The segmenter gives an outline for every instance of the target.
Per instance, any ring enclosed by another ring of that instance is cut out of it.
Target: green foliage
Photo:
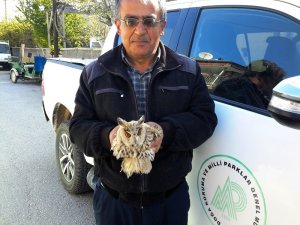
[[[61,0],[61,2],[63,2],[73,6],[79,11],[87,15],[94,15],[98,16],[98,21],[103,24],[108,25],[106,26],[111,26],[113,21],[113,12],[115,5],[115,0]]]
[[[88,31],[90,35],[90,37],[99,37],[100,40],[104,40],[106,37],[109,30],[110,26],[106,25],[108,24],[101,23],[99,19],[99,15],[90,15],[87,20],[88,26]]]
[[[87,47],[89,44],[89,34],[87,31],[87,24],[83,16],[78,14],[66,14],[65,22],[66,32],[66,37],[68,41],[67,43],[68,47]]]
[[[20,47],[22,43],[23,44],[24,44],[28,47],[35,47],[35,43],[34,39],[31,25],[27,22],[23,20],[18,21],[14,20],[10,21],[3,20],[0,24],[0,39],[5,40],[9,40],[10,42],[10,46],[13,47]]]
[[[88,29],[89,37],[98,37],[102,40],[104,40],[109,30],[110,26],[112,26],[113,22],[113,11],[115,7],[115,0],[60,0],[60,1],[65,3],[71,5],[81,13],[86,15],[85,18],[87,22],[88,26]]]
[[[33,30],[33,34],[34,40],[38,48],[39,47],[47,47],[47,33],[46,16],[46,12],[48,12],[49,16],[52,10],[52,0],[19,0],[19,6],[17,6],[18,10],[24,15],[21,17],[16,18],[20,21],[22,17],[23,18],[32,26]],[[43,7],[43,11],[42,9],[41,7]]]
[[[59,47],[63,47],[63,28],[65,28],[65,40],[68,47],[89,47],[89,37],[100,37],[100,39],[104,40],[113,21],[113,11],[115,0],[59,0],[58,10],[57,27],[59,38]],[[0,22],[0,39],[10,40],[11,46],[20,46],[23,42],[28,47],[48,47],[47,30],[47,13],[49,23],[52,13],[52,0],[18,0],[17,10],[22,14],[11,21],[4,21]],[[53,21],[50,28],[50,36],[53,40]],[[68,9],[72,8],[78,11],[76,13],[71,13]],[[53,42],[51,39],[51,43],[53,46]]]

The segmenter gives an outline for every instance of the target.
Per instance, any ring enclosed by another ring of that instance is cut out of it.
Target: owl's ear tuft
[[[124,127],[124,125],[125,127],[127,122],[121,118],[119,117],[118,116],[117,121],[119,125]]]
[[[139,119],[138,122],[140,124],[144,122],[145,120],[145,118],[143,114]]]

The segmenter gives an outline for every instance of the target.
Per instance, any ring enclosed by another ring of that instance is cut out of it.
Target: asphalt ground
[[[42,99],[41,92],[41,86],[39,82],[25,81],[20,80],[15,84],[10,81],[8,71],[0,71],[0,225],[86,225],[95,224],[92,208],[92,193],[80,195],[72,195],[65,191],[57,175],[55,159],[55,134],[51,127],[50,123],[46,121],[43,112],[41,103]]]

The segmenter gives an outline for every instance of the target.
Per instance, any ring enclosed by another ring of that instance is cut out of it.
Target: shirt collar
[[[122,46],[121,50],[121,54],[123,62],[128,66],[134,69],[134,68],[127,58],[125,54],[125,50],[123,46]],[[161,56],[161,49],[159,45],[156,58],[154,62],[149,68],[147,71],[151,71],[156,63],[158,62]]]

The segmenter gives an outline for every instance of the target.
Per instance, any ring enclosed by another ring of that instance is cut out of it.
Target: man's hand
[[[119,125],[117,126],[110,131],[109,136],[110,144],[112,144],[113,140],[116,138],[117,132],[119,128]]]

